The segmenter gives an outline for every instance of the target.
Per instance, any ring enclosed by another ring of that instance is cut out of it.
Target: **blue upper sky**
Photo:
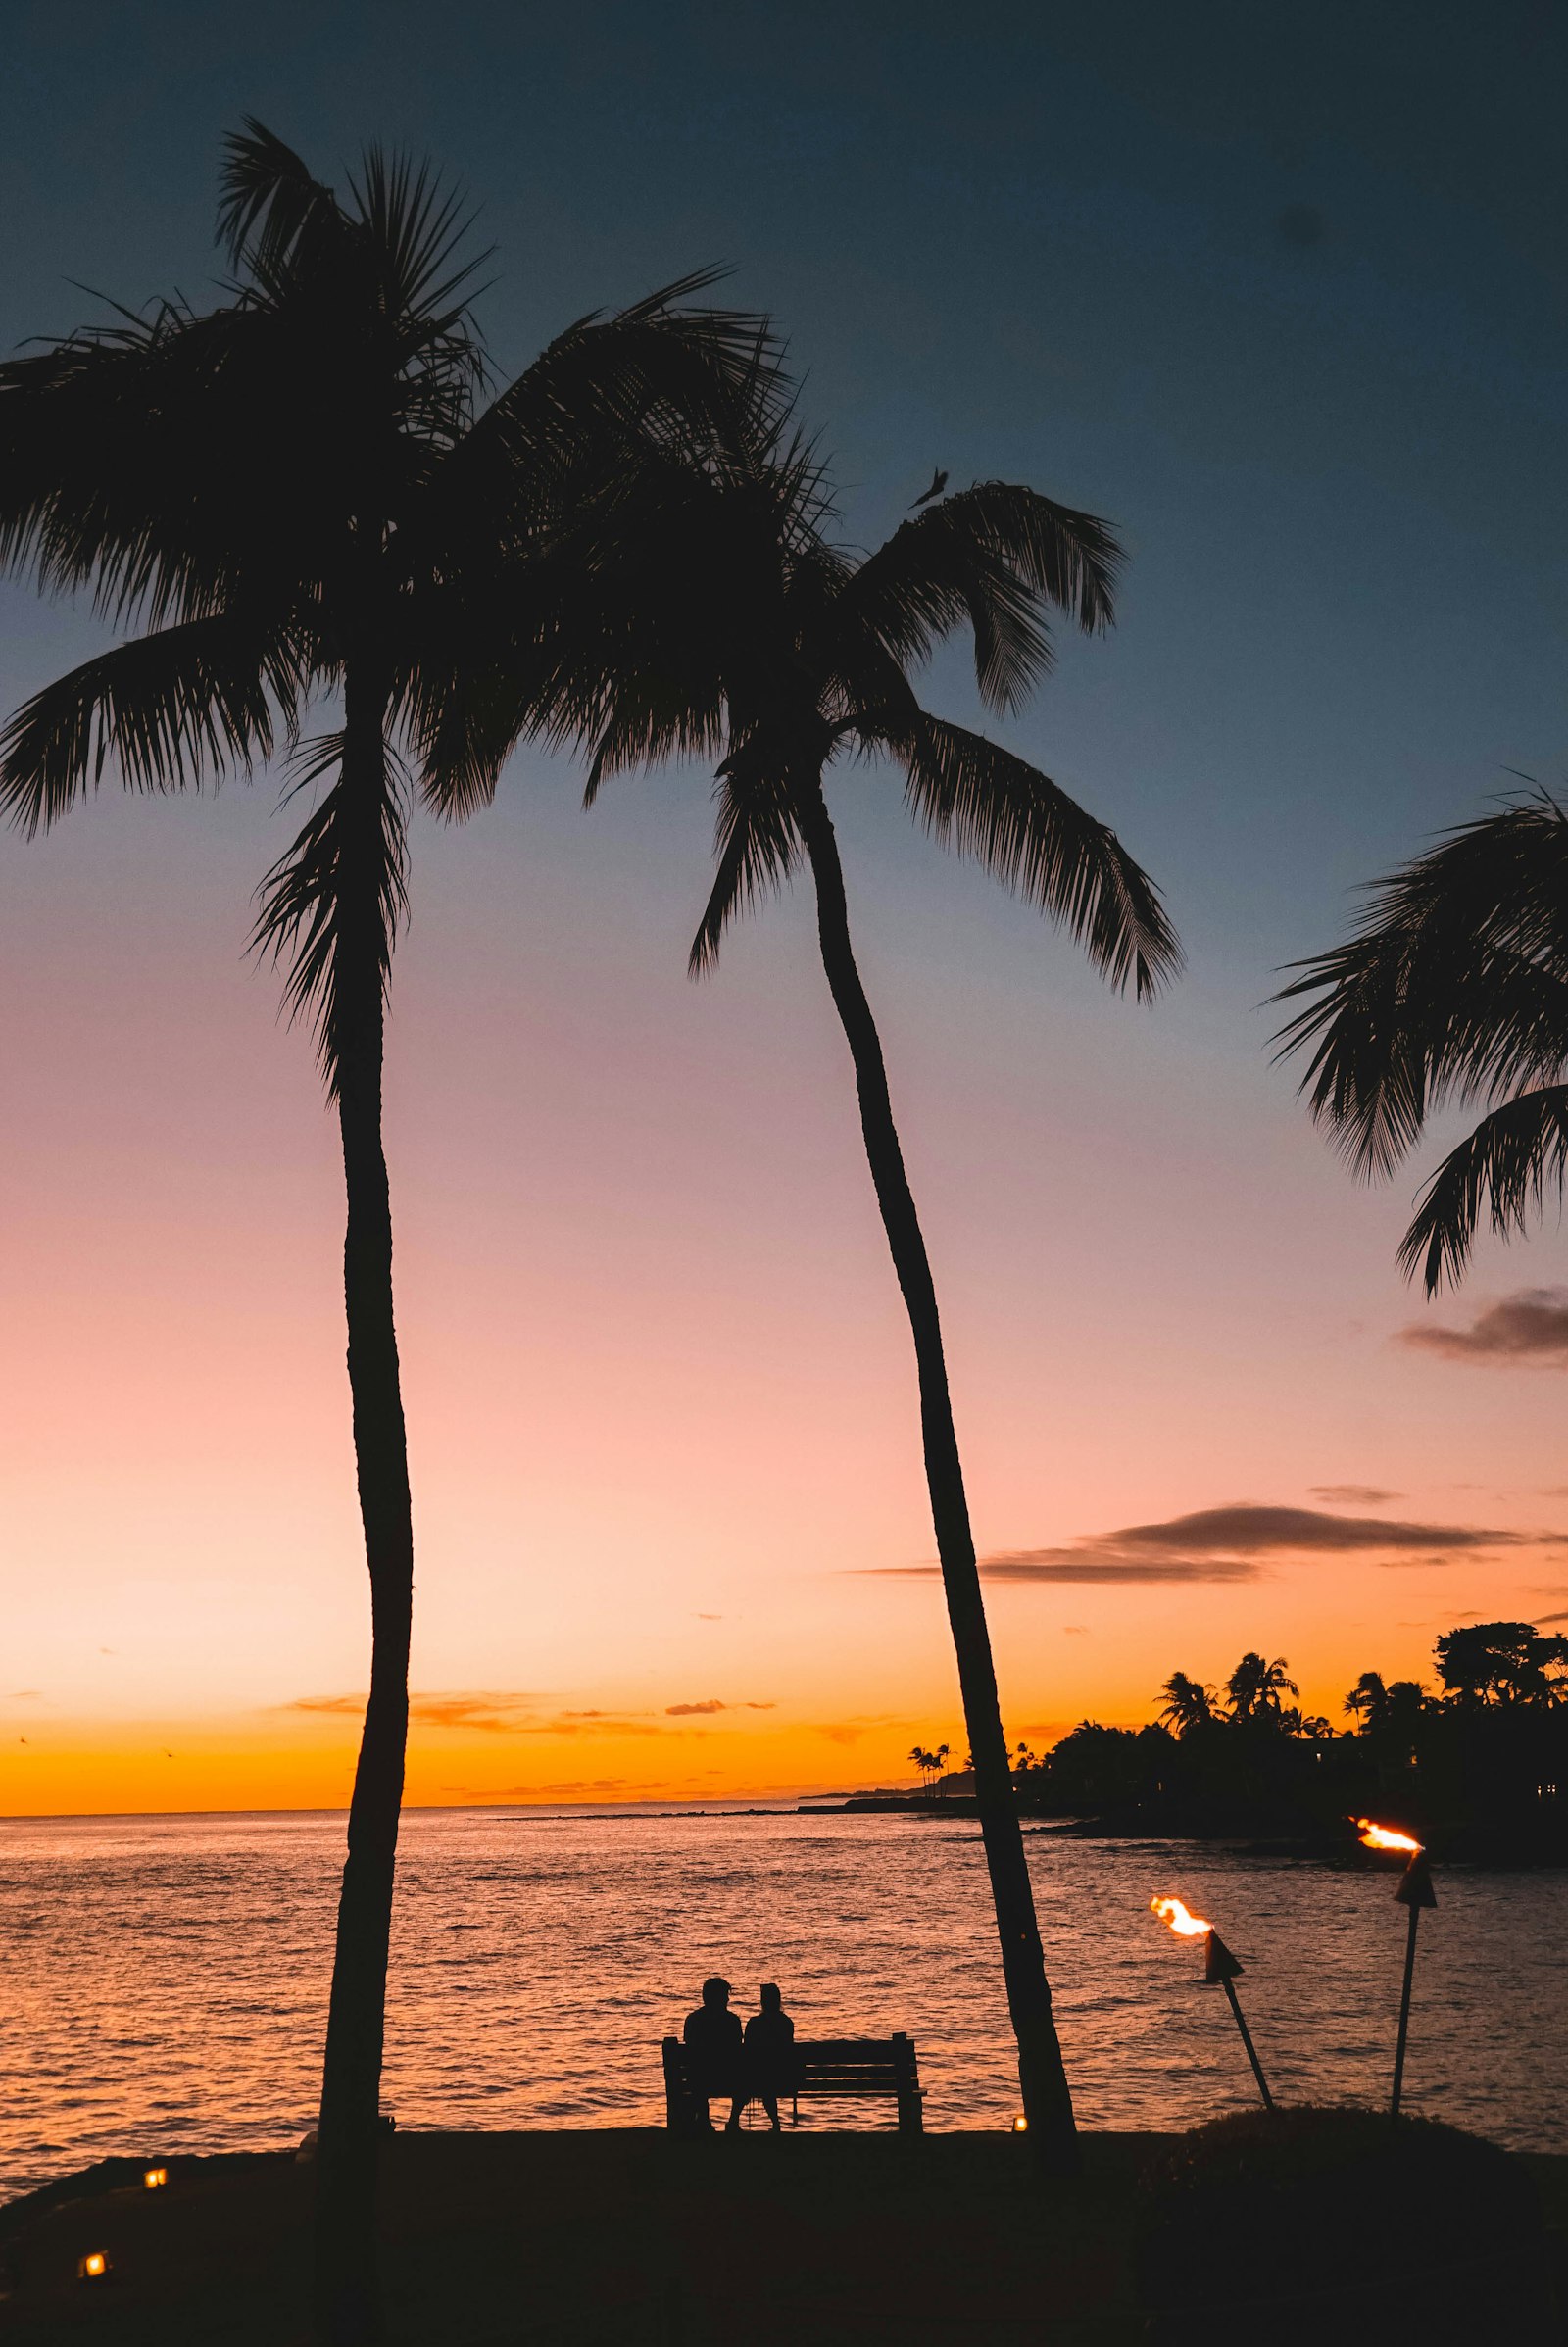
[[[216,268],[208,237],[220,134],[253,110],[331,177],[373,136],[427,152],[468,183],[497,255],[483,313],[498,365],[519,365],[563,319],[714,259],[732,264],[735,298],[776,311],[806,375],[804,410],[837,459],[851,536],[883,532],[940,463],[956,479],[1007,473],[1115,517],[1133,554],[1115,645],[1069,652],[1061,685],[1019,729],[1026,744],[1116,819],[1169,888],[1196,947],[1262,968],[1326,934],[1348,884],[1475,805],[1516,764],[1550,780],[1564,765],[1564,242],[1568,174],[1558,110],[1568,69],[1568,20],[1550,6],[1041,6],[817,5],[337,6],[74,5],[13,11],[0,160],[6,223],[0,339],[66,328],[90,309],[72,279],[132,301],[174,284],[195,296]]]

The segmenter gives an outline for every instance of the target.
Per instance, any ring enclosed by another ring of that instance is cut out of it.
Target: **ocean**
[[[907,2031],[915,2038],[930,2128],[1004,2128],[1018,2104],[982,1853],[972,1820],[708,1809],[414,1811],[405,1816],[389,1994],[384,2104],[405,2127],[590,2127],[662,2123],[660,2042],[696,2001],[704,1976],[723,1972],[749,2013],[761,1980],[777,1980],[802,2036]],[[337,1813],[0,1821],[0,2199],[113,2152],[152,2156],[290,2145],[313,2125],[344,1821]],[[1254,2090],[1223,1993],[1201,1986],[1201,1955],[1149,1914],[1151,1896],[1174,1892],[1216,1925],[1246,1967],[1238,1990],[1277,2099],[1386,2100],[1405,1936],[1393,1872],[1243,1855],[1205,1844],[1032,1838],[1028,1842],[1066,2062],[1081,2123],[1093,2128],[1174,2128],[1250,2100]],[[1568,1999],[1562,1994],[1568,1873],[1437,1869],[1438,1909],[1422,1918],[1405,2104],[1519,2148],[1568,2151]],[[887,2124],[888,2114],[811,2106],[809,2127]]]

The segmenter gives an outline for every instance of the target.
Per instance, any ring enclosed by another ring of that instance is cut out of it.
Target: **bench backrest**
[[[921,2093],[914,2041],[905,2032],[882,2038],[847,2038],[795,2041],[793,2071],[789,2086],[779,2090],[794,2096],[858,2097],[888,2096],[897,2100],[901,2129],[919,2130]],[[663,2062],[670,2126],[676,2127],[691,2111],[691,2088],[686,2046],[673,2035],[663,2040]]]

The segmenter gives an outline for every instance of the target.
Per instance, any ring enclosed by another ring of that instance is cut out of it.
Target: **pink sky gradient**
[[[389,1129],[418,1545],[411,1798],[562,1797],[561,1787],[738,1794],[904,1777],[912,1740],[962,1742],[938,1585],[905,1569],[931,1559],[907,1342],[859,1150],[851,1084],[798,896],[735,938],[716,980],[693,987],[681,964],[705,871],[706,786],[692,777],[630,789],[586,819],[564,769],[527,760],[506,805],[463,833],[418,832],[413,927],[395,968]],[[1172,1667],[1218,1679],[1246,1645],[1287,1654],[1308,1705],[1331,1713],[1361,1667],[1420,1675],[1436,1633],[1468,1614],[1535,1614],[1568,1603],[1561,1367],[1451,1357],[1396,1341],[1412,1321],[1468,1326],[1489,1296],[1563,1273],[1562,1241],[1481,1257],[1472,1295],[1429,1314],[1392,1268],[1408,1188],[1357,1192],[1312,1135],[1263,1050],[1262,972],[1244,991],[1189,921],[1194,980],[1151,1014],[1107,999],[1036,919],[905,835],[891,789],[839,785],[855,914],[947,1311],[953,1378],[982,1549],[1029,1553],[1239,1500],[1536,1536],[1517,1545],[1260,1553],[1253,1580],[992,1584],[991,1604],[1009,1732],[1042,1740],[1082,1715],[1141,1720]],[[295,1708],[365,1686],[366,1601],[353,1499],[337,1276],[341,1177],[307,1041],[277,1021],[275,980],[243,959],[249,889],[274,849],[268,785],[189,804],[100,799],[41,845],[0,849],[7,1006],[6,1617],[0,1812],[318,1802],[343,1797],[355,1731],[350,1711]]]

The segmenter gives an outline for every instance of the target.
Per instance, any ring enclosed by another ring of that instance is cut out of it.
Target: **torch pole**
[[[1396,1900],[1407,1907],[1408,1925],[1391,2103],[1391,2117],[1396,2122],[1399,2116],[1411,2001],[1419,1917],[1422,1908],[1437,1905],[1426,1853],[1418,1848],[1411,1856],[1396,1893]]]
[[[1233,1980],[1228,1977],[1222,1981],[1265,2108],[1274,2110],[1273,2098],[1238,1999]]]
[[[1205,1983],[1223,1985],[1265,2108],[1271,2111],[1276,2107],[1239,2002],[1233,1981],[1244,1968],[1211,1927],[1205,1941]]]
[[[1412,1903],[1408,1911],[1408,1926],[1391,2101],[1391,2116],[1396,2121],[1399,2115],[1412,1995],[1413,1977],[1420,1907]]]

